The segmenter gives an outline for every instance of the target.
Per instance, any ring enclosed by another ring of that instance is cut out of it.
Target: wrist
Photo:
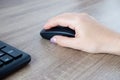
[[[108,53],[118,55],[120,55],[120,35],[118,34],[116,35],[112,36],[114,37],[108,38],[109,40],[104,44],[103,45],[101,49],[103,50],[100,50],[104,53]]]

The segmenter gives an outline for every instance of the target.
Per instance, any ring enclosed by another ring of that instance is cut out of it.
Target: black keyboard
[[[31,58],[30,55],[29,55],[26,53],[17,49],[16,48],[9,45],[1,41],[0,42],[0,80],[7,76],[8,75],[21,68],[25,65],[30,62]]]

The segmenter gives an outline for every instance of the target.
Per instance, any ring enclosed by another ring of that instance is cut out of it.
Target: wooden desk
[[[4,80],[120,80],[120,56],[111,55],[103,54],[91,54],[84,52],[71,49],[65,48],[52,44],[48,41],[41,38],[39,34],[40,31],[48,19],[61,13],[68,12],[86,12],[91,15],[93,16],[102,23],[119,32],[120,32],[120,0],[0,0],[0,40],[1,40],[14,46],[21,50],[22,50],[28,53],[32,56],[32,60],[29,65],[28,65],[17,72],[11,75]]]

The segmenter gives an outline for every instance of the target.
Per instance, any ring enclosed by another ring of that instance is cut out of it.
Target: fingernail
[[[50,39],[51,44],[52,43],[56,43],[56,38],[54,37]]]

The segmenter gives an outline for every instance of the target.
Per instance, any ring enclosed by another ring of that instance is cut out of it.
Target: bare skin
[[[51,39],[52,42],[64,47],[67,47],[80,50],[85,51],[91,53],[109,53],[113,54],[120,55],[120,34],[115,32],[114,32],[98,22],[92,17],[85,13],[65,13],[60,15],[59,15],[50,19],[45,25],[44,27],[45,29],[49,29],[58,25],[59,25],[71,28],[71,29],[75,30],[76,34],[75,33],[75,38],[66,37],[62,36],[55,36],[52,38]]]

